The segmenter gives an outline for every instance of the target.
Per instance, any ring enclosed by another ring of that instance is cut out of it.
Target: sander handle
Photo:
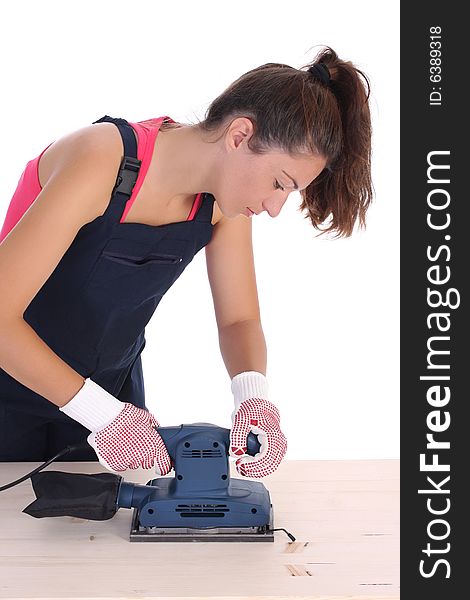
[[[170,456],[174,461],[176,450],[176,446],[183,438],[190,443],[192,434],[198,431],[203,431],[210,436],[213,441],[222,444],[227,449],[227,455],[230,455],[229,451],[230,445],[230,429],[221,427],[210,423],[193,423],[189,424],[182,424],[178,426],[158,427],[155,428],[163,440]],[[258,436],[251,432],[247,436],[247,455],[254,456],[260,452],[261,445],[258,440]]]

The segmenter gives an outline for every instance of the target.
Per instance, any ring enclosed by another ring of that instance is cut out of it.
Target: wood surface
[[[185,599],[220,598],[235,600],[303,599],[326,600],[399,599],[399,460],[303,461],[284,460],[275,473],[260,480],[269,490],[274,511],[274,528],[283,527],[297,538],[292,543],[283,531],[275,531],[274,542],[176,542],[140,543],[128,541],[132,510],[120,509],[112,519],[105,521],[91,521],[69,517],[35,518],[21,512],[35,498],[30,479],[0,494],[0,598],[70,599],[135,598]],[[0,486],[16,479],[37,467],[41,463],[24,462],[20,463],[0,463]],[[44,470],[90,473],[106,472],[98,462],[56,462]],[[145,483],[154,476],[151,470],[129,470],[122,474],[126,481]],[[241,478],[230,460],[231,477]]]

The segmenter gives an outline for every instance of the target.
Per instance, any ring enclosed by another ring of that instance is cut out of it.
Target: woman
[[[277,407],[268,400],[265,341],[261,326],[251,242],[251,216],[265,211],[277,217],[292,190],[301,191],[301,208],[317,230],[329,219],[322,231],[349,237],[357,220],[362,228],[372,195],[370,170],[371,126],[368,102],[371,89],[365,75],[326,46],[311,64],[299,70],[283,64],[269,63],[245,73],[212,102],[202,123],[184,126],[166,116],[135,123],[107,116],[54,142],[26,166],[10,204],[0,238],[1,311],[0,388],[0,461],[45,461],[70,444],[89,441],[90,451],[72,454],[69,460],[99,460],[107,469],[150,468],[163,475],[171,471],[171,460],[155,427],[159,422],[146,408],[140,355],[145,345],[145,328],[161,298],[200,249],[204,246],[222,353],[234,393],[230,452],[241,475],[263,478],[278,467],[287,449]],[[262,449],[256,457],[245,456],[248,431],[258,434]]]

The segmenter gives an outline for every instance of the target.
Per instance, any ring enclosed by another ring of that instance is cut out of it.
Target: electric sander
[[[121,481],[116,504],[124,508],[134,508],[130,537],[131,541],[148,541],[209,540],[230,541],[243,539],[249,541],[273,541],[273,516],[269,493],[262,483],[230,478],[228,454],[230,430],[206,423],[157,428],[174,463],[175,477],[157,477],[144,486]],[[258,454],[260,446],[255,435],[250,433],[247,440],[248,454],[253,455]]]
[[[69,516],[95,520],[110,519],[119,508],[134,508],[129,541],[239,541],[258,541],[273,542],[273,509],[268,491],[262,483],[246,479],[230,478],[229,457],[230,430],[208,423],[196,423],[156,428],[165,444],[174,468],[174,477],[159,477],[152,479],[145,485],[127,482],[119,475],[113,473],[83,474],[50,471],[39,473],[38,469],[31,475],[32,485],[38,498],[22,511],[34,517]],[[247,437],[247,454],[253,456],[260,452],[260,446],[257,436],[250,432]],[[279,527],[294,541],[294,536]],[[52,462],[58,455],[39,468]]]

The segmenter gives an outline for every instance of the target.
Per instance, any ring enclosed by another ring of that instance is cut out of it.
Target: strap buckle
[[[139,173],[142,161],[133,157],[123,156],[114,189],[113,187],[113,194],[117,192],[121,193],[130,197]]]

